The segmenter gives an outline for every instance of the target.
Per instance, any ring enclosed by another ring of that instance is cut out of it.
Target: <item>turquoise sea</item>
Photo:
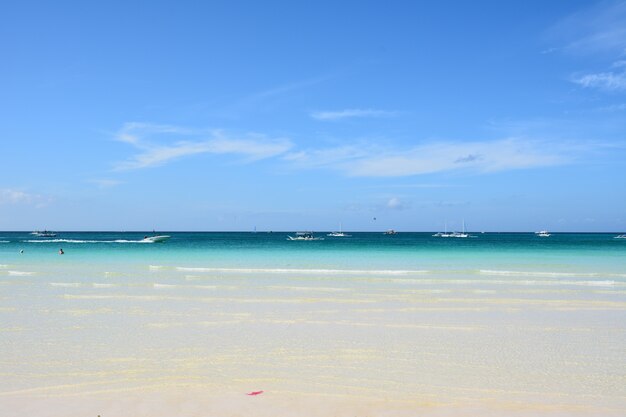
[[[141,243],[147,232],[61,232],[54,238],[35,237],[27,232],[0,232],[0,415],[61,416],[83,415],[122,416],[290,415],[319,416],[361,412],[371,415],[625,415],[626,405],[626,239],[615,239],[616,234],[557,233],[545,239],[532,233],[477,233],[466,239],[432,237],[432,233],[350,233],[352,237],[325,237],[322,241],[287,241],[288,232],[230,233],[158,232],[172,236],[166,243]],[[254,401],[245,392],[264,390]]]
[[[0,232],[0,255],[4,261],[23,265],[52,264],[72,262],[106,262],[126,264],[165,262],[174,265],[183,264],[220,267],[280,268],[285,267],[325,269],[425,269],[466,272],[473,269],[526,268],[530,271],[559,272],[619,273],[625,270],[626,239],[613,239],[617,234],[584,234],[568,233],[554,234],[548,238],[541,238],[532,233],[479,233],[464,239],[436,238],[430,233],[401,233],[391,236],[380,233],[354,233],[346,238],[326,237],[326,233],[317,233],[324,241],[287,241],[288,232],[232,233],[208,233],[158,232],[173,236],[166,244],[141,244],[142,237],[153,233],[141,232],[64,232],[53,238],[35,237],[26,232]],[[59,248],[63,248],[70,256],[60,259],[56,256]]]

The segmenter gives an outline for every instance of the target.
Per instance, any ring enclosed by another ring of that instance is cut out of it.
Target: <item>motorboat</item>
[[[172,237],[168,235],[156,235],[154,236],[145,236],[142,240],[141,242],[146,243],[161,243],[166,241]]]
[[[386,231],[383,233],[386,235],[396,235],[398,232],[393,229],[390,229]]]
[[[324,238],[322,237],[315,237],[312,232],[298,232],[297,231],[296,236],[288,236],[287,239],[293,241],[315,241],[324,240]]]
[[[334,237],[351,237],[351,235],[341,232],[332,232],[328,234],[327,235],[327,236]]]
[[[327,236],[332,237],[351,237],[351,235],[342,232],[341,222],[340,224],[339,231],[340,232],[332,232],[328,234],[327,235]]]
[[[57,233],[45,230],[43,231],[35,231],[31,233],[33,235],[39,237],[56,237],[57,235]]]
[[[549,237],[552,235],[546,230],[540,230],[542,231],[535,232],[536,236],[541,237]]]

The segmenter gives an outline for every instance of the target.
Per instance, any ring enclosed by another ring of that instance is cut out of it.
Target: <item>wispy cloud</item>
[[[338,111],[323,111],[313,112],[309,115],[314,119],[324,121],[334,121],[349,118],[365,118],[388,117],[396,116],[398,113],[393,111],[389,111],[372,109],[345,109]]]
[[[350,176],[369,177],[403,177],[449,171],[466,170],[483,173],[557,165],[569,162],[578,154],[576,146],[537,140],[530,140],[522,138],[510,138],[493,141],[453,142],[428,143],[408,148],[386,148],[376,145],[367,146],[363,144],[326,149],[305,151],[286,155],[285,159],[301,168],[324,168],[340,170]]]
[[[553,26],[548,33],[550,37],[559,40],[565,40],[565,44],[562,50],[576,54],[603,53],[616,53],[623,54],[626,48],[626,1],[603,1],[564,18]]]
[[[618,104],[615,104],[607,106],[600,107],[593,109],[593,111],[598,112],[604,112],[608,113],[625,111],[626,109],[626,103],[622,103]]]
[[[127,160],[116,164],[115,170],[129,170],[160,166],[172,161],[185,157],[200,154],[232,154],[242,156],[248,161],[273,157],[284,153],[292,147],[291,142],[284,138],[270,138],[260,134],[246,134],[242,136],[231,136],[220,130],[196,130],[166,125],[160,125],[141,123],[126,123],[116,136],[117,140],[130,144],[141,152]],[[172,141],[173,135],[178,140]]]
[[[116,186],[122,184],[123,182],[119,180],[109,179],[92,179],[87,181],[88,182],[96,185],[97,187],[102,189],[115,187]]]
[[[0,189],[0,205],[5,204],[16,205],[20,204],[27,205],[32,205],[39,208],[45,206],[50,203],[51,199],[47,197],[43,196],[39,194],[29,193],[21,190],[9,188]]]
[[[558,50],[577,55],[587,55],[592,54],[602,56],[611,57],[614,62],[608,69],[572,75],[569,80],[583,87],[597,89],[609,92],[617,92],[626,91],[626,62],[623,58],[626,53],[626,1],[620,0],[618,1],[603,1],[582,10],[563,19],[553,26],[549,32],[550,36],[565,44]]]
[[[252,112],[257,113],[261,111],[270,111],[278,103],[283,103],[288,102],[295,97],[306,93],[307,90],[333,77],[333,75],[323,75],[320,76],[288,82],[272,86],[262,90],[250,93],[235,100],[234,102],[222,104],[217,112],[221,117],[232,118],[237,118],[246,113]]]
[[[480,172],[491,172],[560,164],[564,162],[564,158],[556,152],[551,152],[540,144],[518,139],[507,139],[498,141],[426,144],[402,151],[395,151],[382,155],[359,160],[349,168],[349,174],[356,176],[403,176],[424,174],[462,169],[468,169]],[[481,155],[481,158],[468,158],[467,155]]]
[[[397,197],[393,197],[388,200],[388,201],[386,205],[387,208],[391,210],[403,210],[409,208],[409,206],[405,201],[399,200],[401,199]]]
[[[593,73],[573,78],[573,82],[587,88],[596,88],[607,91],[616,92],[626,91],[626,71],[617,72],[609,71],[607,72]]]
[[[287,93],[316,85],[329,79],[332,76],[326,75],[302,80],[294,82],[287,83],[254,93],[241,100],[245,102],[255,102],[272,97],[283,95]]]

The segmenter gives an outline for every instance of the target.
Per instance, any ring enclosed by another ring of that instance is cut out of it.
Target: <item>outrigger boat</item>
[[[35,231],[31,233],[33,235],[39,237],[56,237],[57,235],[57,233],[45,230],[43,231]]]
[[[296,241],[315,241],[324,240],[324,238],[322,237],[315,237],[312,232],[298,232],[297,231],[296,236],[289,236],[288,235],[287,240]]]

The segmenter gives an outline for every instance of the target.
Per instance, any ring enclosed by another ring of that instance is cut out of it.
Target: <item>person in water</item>
[[[63,249],[61,247],[59,250],[59,255],[63,255],[64,253]]]

